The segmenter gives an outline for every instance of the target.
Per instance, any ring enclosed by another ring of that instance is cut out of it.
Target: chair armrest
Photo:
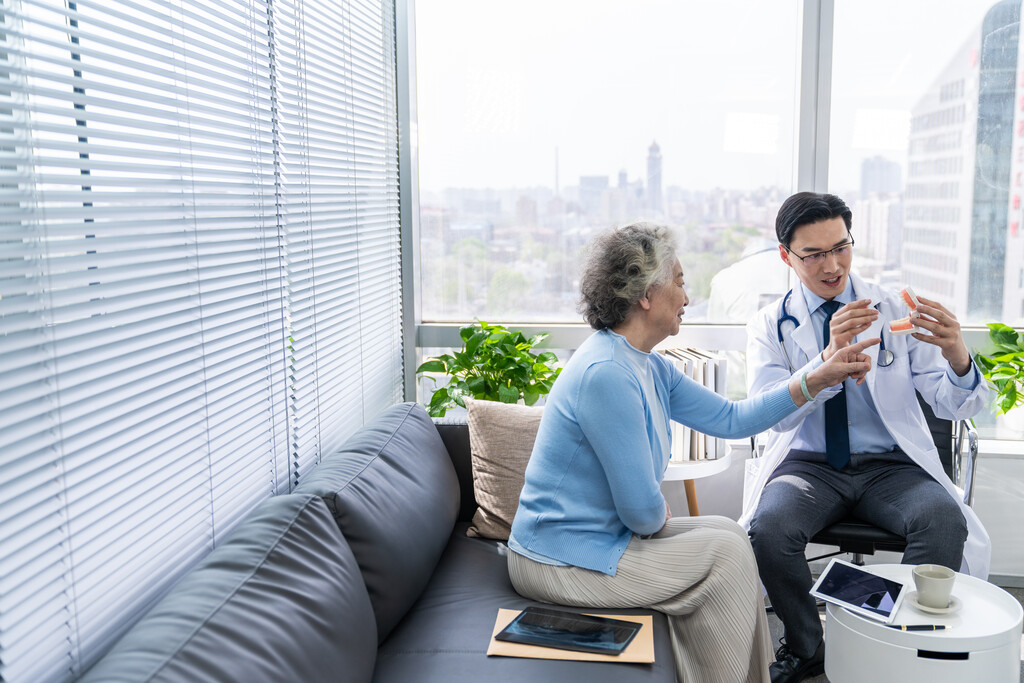
[[[954,483],[963,490],[963,502],[969,506],[973,506],[975,472],[979,447],[979,439],[977,431],[967,420],[960,420],[956,425],[956,433],[954,441],[953,464]],[[963,453],[965,442],[967,453]]]

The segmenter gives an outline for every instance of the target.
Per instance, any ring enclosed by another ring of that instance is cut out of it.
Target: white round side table
[[[1021,675],[1021,640],[1024,610],[1013,596],[993,584],[964,574],[958,574],[952,592],[963,604],[955,613],[938,615],[921,611],[904,600],[895,617],[893,624],[942,624],[948,628],[938,631],[904,631],[892,628],[829,603],[826,609],[825,640],[825,670],[830,683],[906,683],[910,681],[926,681],[930,683],[959,683],[981,681],[988,683],[1018,683]],[[907,584],[907,592],[914,590],[911,565],[881,564],[865,567],[879,575]]]

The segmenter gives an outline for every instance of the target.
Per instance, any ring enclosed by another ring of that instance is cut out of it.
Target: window
[[[918,293],[945,303],[966,326],[998,321],[1019,326],[1024,320],[1024,291],[1015,275],[1024,264],[1024,245],[1019,234],[1021,153],[1024,149],[1024,112],[1020,106],[1024,77],[1020,64],[1020,3],[989,0],[893,3],[843,0],[836,2],[832,89],[829,186],[847,199],[853,209],[858,252],[856,266],[861,275],[894,288],[909,284]],[[1021,438],[1019,417],[982,414],[974,418],[984,438]],[[969,344],[986,345],[987,332],[969,336]]]
[[[758,309],[787,291],[791,282],[775,251],[774,220],[780,201],[797,189],[836,192],[853,208],[857,243],[856,271],[865,278],[895,289],[904,284],[947,304],[967,327],[968,346],[982,347],[988,334],[982,324],[996,319],[1018,327],[1024,320],[1024,241],[1019,186],[1024,175],[1024,88],[1017,2],[998,0],[892,3],[822,0],[800,3],[716,3],[622,2],[495,5],[491,3],[417,0],[415,65],[419,130],[419,346],[448,346],[459,343],[452,324],[476,317],[551,333],[550,344],[571,349],[579,336],[575,274],[581,248],[597,229],[644,217],[676,227],[691,298],[681,343],[730,352],[730,375],[742,372],[743,325]],[[1019,438],[1021,428],[989,417],[981,435]]]
[[[11,683],[71,680],[89,666],[257,501],[289,488],[368,417],[403,397],[393,6],[386,2],[288,1],[232,0],[24,0],[3,0],[1,16],[0,195],[0,507],[0,678]]]
[[[1012,275],[1024,264],[1024,245],[1015,228],[1020,219],[1019,161],[1014,154],[1024,148],[1021,96],[1024,92],[1024,72],[1018,67],[1020,3],[989,0],[887,3],[878,0],[836,1],[832,91],[829,187],[847,198],[854,211],[860,274],[896,288],[909,283],[918,293],[944,302],[965,324],[981,324],[995,320],[1019,325],[1024,291]]]
[[[794,187],[800,27],[798,2],[749,3],[736,0],[712,3],[576,1],[483,3],[467,0],[418,0],[415,5],[420,207],[419,240],[423,321],[465,321],[475,317],[532,322],[580,322],[575,306],[579,250],[597,230],[638,219],[666,222],[677,228],[690,299],[689,321],[744,322],[762,300],[738,280],[754,276],[774,295],[787,290],[787,274],[774,249],[774,212]],[[714,275],[742,259],[743,264],[715,282]]]

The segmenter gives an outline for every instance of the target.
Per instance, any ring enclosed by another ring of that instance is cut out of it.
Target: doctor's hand
[[[812,398],[825,388],[839,384],[849,378],[856,380],[857,384],[861,384],[872,365],[871,357],[862,352],[867,348],[878,344],[882,339],[875,337],[839,349],[822,365],[806,374],[806,384]],[[797,407],[807,402],[802,390],[799,377],[795,377],[789,382],[790,393]]]
[[[943,356],[957,375],[963,377],[971,369],[971,357],[963,338],[957,318],[947,309],[937,302],[920,296],[918,298],[921,304],[911,316],[914,324],[932,333],[913,332],[911,336],[922,342],[938,346]]]
[[[861,299],[845,305],[837,310],[830,321],[830,342],[822,352],[822,360],[827,361],[839,350],[848,346],[856,335],[865,331],[878,317],[878,311],[870,306],[871,299]]]

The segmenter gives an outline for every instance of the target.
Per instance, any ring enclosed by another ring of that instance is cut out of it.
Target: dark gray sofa
[[[82,677],[81,681],[189,681],[289,682],[322,681],[401,683],[469,681],[499,682],[585,680],[591,682],[676,681],[665,616],[643,610],[594,610],[600,613],[653,614],[656,663],[643,665],[489,657],[485,655],[498,608],[520,609],[533,603],[515,594],[507,576],[504,543],[465,536],[474,508],[468,429],[465,422],[433,422],[419,404],[404,402],[382,412],[331,455],[294,492],[264,500]]]

